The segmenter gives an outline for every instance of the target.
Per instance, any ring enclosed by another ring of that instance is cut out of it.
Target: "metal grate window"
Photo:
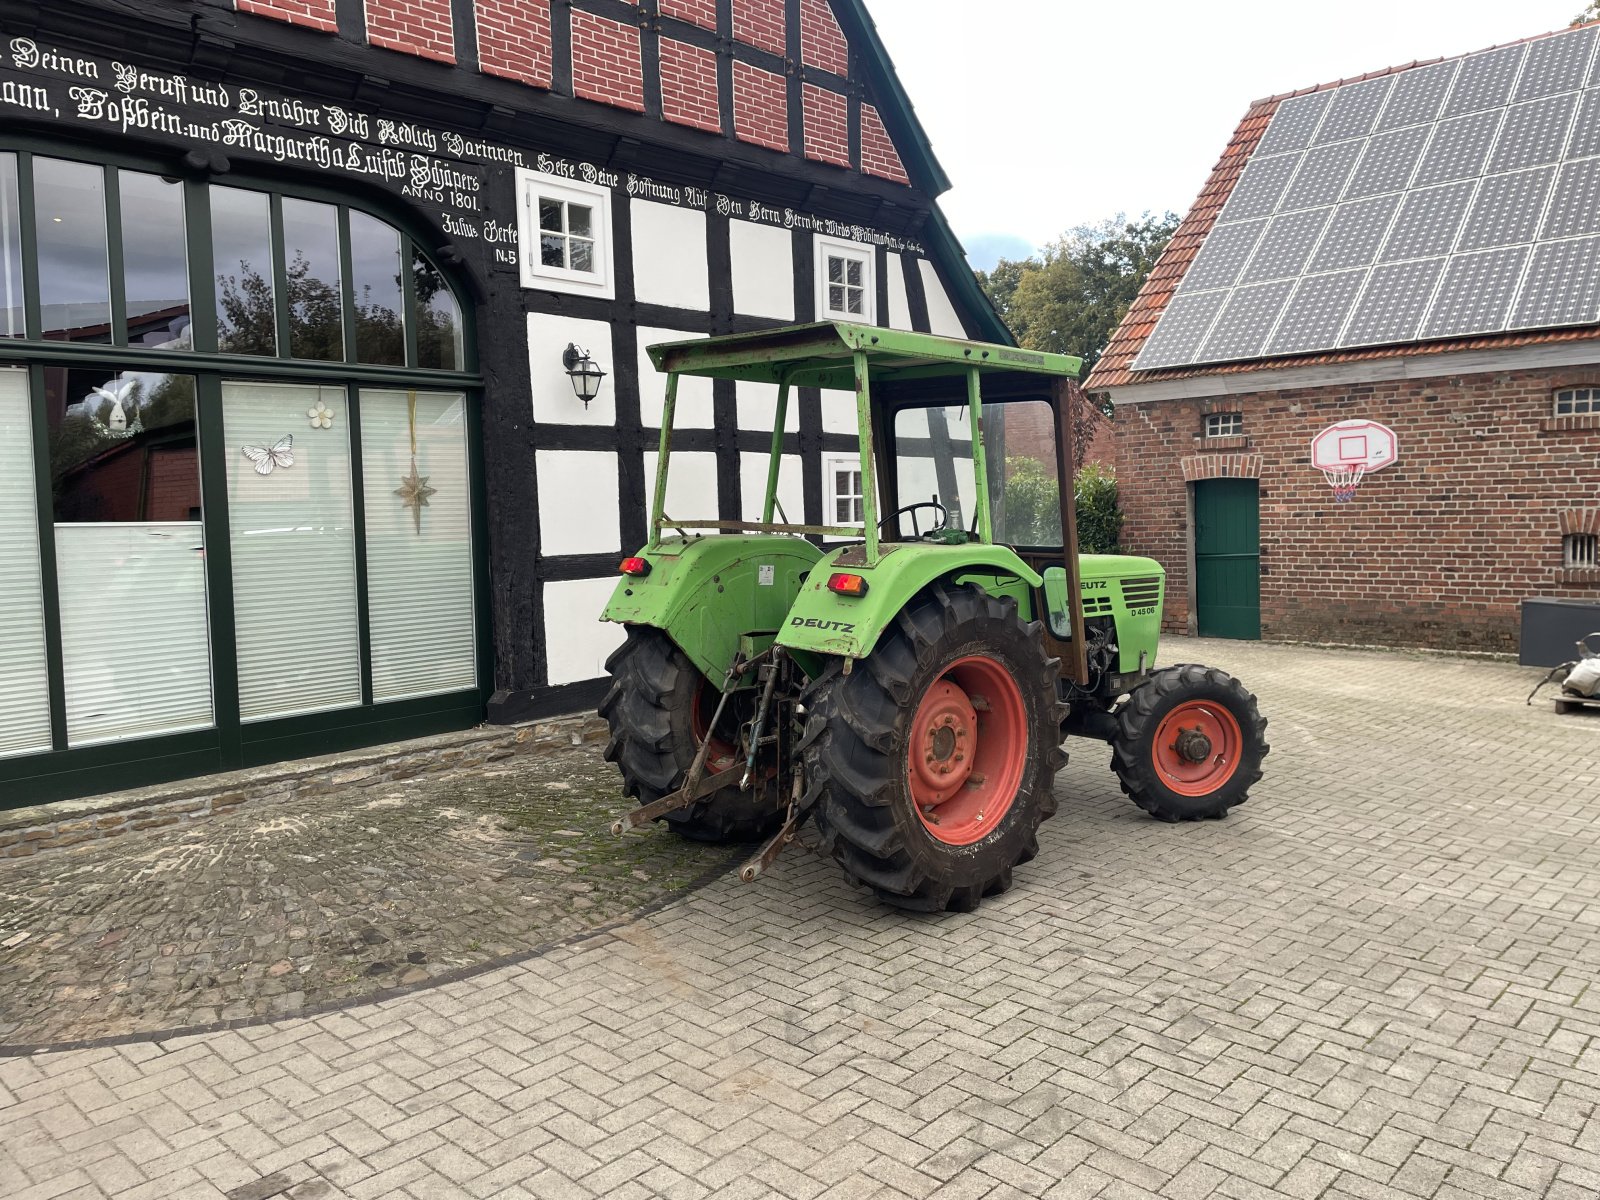
[[[1572,388],[1559,390],[1554,393],[1554,416],[1600,414],[1600,388]]]
[[[1569,568],[1593,568],[1600,567],[1600,534],[1567,534],[1563,540],[1563,549],[1564,565]]]
[[[1237,412],[1209,414],[1205,416],[1204,435],[1208,438],[1234,437],[1243,435],[1243,427],[1242,414]]]

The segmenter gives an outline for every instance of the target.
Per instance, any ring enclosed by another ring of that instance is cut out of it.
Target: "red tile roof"
[[[1446,61],[1445,57],[1413,62],[1252,102],[1195,202],[1124,317],[1084,385],[1094,392],[1139,383],[1210,375],[1439,353],[1473,349],[1507,348],[1531,344],[1577,341],[1600,338],[1600,325],[1506,333],[1188,367],[1138,371],[1131,367],[1217,218],[1279,105],[1293,97]],[[1534,41],[1554,34],[1545,33],[1519,41]]]

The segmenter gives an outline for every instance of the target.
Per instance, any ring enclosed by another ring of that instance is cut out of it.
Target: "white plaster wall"
[[[744,519],[759,521],[763,514],[766,479],[770,456],[766,454],[745,452],[741,454],[741,514]],[[777,496],[790,524],[804,523],[804,491],[802,459],[798,456],[785,454],[781,458]],[[775,512],[773,520],[782,520]]]
[[[670,455],[665,511],[668,516],[682,520],[717,520],[719,515],[716,455],[704,452],[675,452]],[[654,495],[658,456],[657,451],[649,450],[644,455],[646,517]]]
[[[790,231],[733,219],[730,223],[730,244],[734,308],[737,314],[774,318],[792,322],[795,318],[793,236]]]
[[[616,382],[611,345],[611,328],[607,322],[575,319],[558,315],[530,313],[527,318],[532,418],[539,422],[557,424],[614,426],[616,421],[615,391]],[[597,396],[586,408],[577,396],[562,361],[563,353],[570,343],[587,352],[607,375]]]
[[[638,342],[641,421],[647,427],[659,427],[663,414],[667,374],[656,371],[646,350],[652,344],[700,339],[706,335],[667,329],[640,327],[637,332]],[[697,428],[710,429],[714,424],[713,381],[707,378],[680,377],[674,425],[676,429]]]
[[[888,320],[891,328],[909,331],[914,331],[905,279],[903,258],[897,253],[889,250],[886,263],[888,302]]]
[[[535,452],[542,555],[620,552],[619,475],[616,454],[602,451],[539,450]]]
[[[858,429],[855,393],[846,391],[821,390],[821,425],[825,432],[858,435]]]
[[[547,583],[544,588],[544,624],[549,684],[558,685],[596,678],[605,674],[604,660],[625,640],[624,626],[599,620],[600,615],[615,589],[617,577]]]
[[[928,308],[931,333],[963,339],[966,335],[963,325],[954,308],[933,263],[926,259],[918,259],[918,265],[921,272]]]
[[[630,203],[636,300],[702,312],[710,308],[706,215],[697,210],[635,199]]]
[[[771,433],[774,424],[779,390],[777,385],[754,382],[740,381],[736,385],[737,422],[740,429]],[[786,432],[797,432],[800,426],[799,415],[800,404],[798,389],[791,389],[784,427]]]

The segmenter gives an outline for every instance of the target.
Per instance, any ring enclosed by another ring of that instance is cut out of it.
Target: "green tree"
[[[1584,10],[1572,19],[1571,26],[1576,26],[1600,19],[1600,0],[1591,0]]]
[[[1078,355],[1084,359],[1086,372],[1096,361],[1180,222],[1177,215],[1169,212],[1158,216],[1147,213],[1132,221],[1122,214],[1098,224],[1076,227],[1045,247],[1039,255],[1021,261],[1001,260],[991,272],[978,272],[979,281],[1022,346],[1032,349]]]

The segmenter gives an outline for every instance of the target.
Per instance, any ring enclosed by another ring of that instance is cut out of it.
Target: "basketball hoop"
[[[1365,475],[1391,466],[1398,458],[1398,443],[1394,431],[1382,423],[1358,418],[1340,421],[1318,433],[1311,443],[1311,464],[1321,471],[1333,491],[1336,502],[1346,503],[1352,500]]]
[[[1365,466],[1324,469],[1323,473],[1333,491],[1336,502],[1344,503],[1352,499],[1365,474]]]

